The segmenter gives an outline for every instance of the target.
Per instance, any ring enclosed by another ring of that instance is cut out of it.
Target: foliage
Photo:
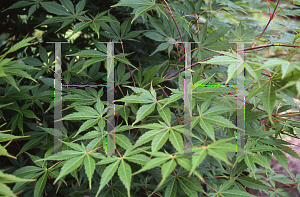
[[[296,117],[300,113],[294,112],[283,115],[279,114],[295,107],[294,98],[299,98],[300,92],[299,36],[300,28],[286,18],[299,15],[298,0],[292,2],[282,1],[277,2],[252,0],[243,1],[217,0],[210,1],[198,0],[130,0],[110,1],[62,0],[56,1],[24,0],[9,3],[1,12],[3,37],[6,41],[1,43],[2,54],[0,58],[0,108],[1,124],[7,123],[6,130],[0,133],[0,143],[11,141],[0,148],[2,157],[0,175],[1,195],[6,196],[102,196],[217,196],[255,196],[247,192],[249,188],[265,192],[269,196],[289,196],[281,189],[276,187],[275,181],[296,187],[300,193],[300,176],[290,173],[285,153],[300,159],[282,137],[287,136],[300,139],[300,122],[285,117]],[[107,157],[106,150],[107,129],[106,122],[108,111],[106,86],[88,87],[89,84],[107,84],[107,46],[102,42],[115,41],[115,59],[115,113],[116,123],[114,137],[116,154]],[[53,76],[55,71],[54,46],[48,42],[70,42],[62,45],[62,83],[70,85],[62,87],[62,150],[59,154],[54,152],[54,136],[57,131],[54,127],[54,83]],[[191,123],[192,127],[192,146],[187,146],[185,128],[185,71],[184,65],[186,44],[182,42],[195,42],[191,45],[192,99]],[[237,77],[244,69],[245,75],[245,107],[245,147],[236,147],[237,117],[237,105],[238,95],[234,86],[218,87],[214,84],[237,84]],[[278,174],[271,169],[270,164],[273,155],[289,173],[290,177]],[[267,180],[258,174],[260,166],[268,176]],[[240,49],[236,41],[245,42],[245,47]],[[87,85],[82,88],[75,85]]]

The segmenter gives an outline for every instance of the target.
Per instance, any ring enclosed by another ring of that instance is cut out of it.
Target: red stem
[[[270,17],[270,18],[267,24],[257,40],[252,46],[252,47],[255,46],[255,45],[260,39],[265,32],[270,23],[273,19],[276,13],[276,10],[279,4],[280,0],[278,0],[278,1],[274,10],[271,16]]]

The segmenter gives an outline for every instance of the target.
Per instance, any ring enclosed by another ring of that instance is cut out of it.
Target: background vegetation
[[[120,196],[250,196],[249,189],[259,190],[269,196],[294,196],[275,186],[277,182],[300,189],[300,175],[289,172],[287,159],[284,152],[300,160],[299,156],[281,136],[300,137],[300,121],[287,118],[298,116],[300,111],[278,115],[297,106],[293,99],[299,98],[300,92],[299,34],[300,30],[298,21],[300,1],[263,1],[253,0],[237,1],[223,0],[219,1],[187,0],[122,0],[118,1],[74,0],[45,1],[39,0],[9,1],[4,0],[1,13],[0,100],[1,131],[0,136],[1,147],[0,195],[7,196]],[[98,42],[115,41],[124,41],[115,45],[115,115],[116,123],[115,132],[116,154],[109,157],[105,154],[106,131],[107,91],[105,87],[90,88],[62,87],[63,129],[63,157],[54,153],[54,58],[54,45],[47,42],[67,41],[71,44],[62,44],[62,84],[105,84],[107,80],[106,61],[106,45]],[[245,108],[245,150],[237,149],[240,154],[236,156],[236,107],[237,99],[235,87],[202,87],[194,84],[236,84],[237,63],[240,52],[245,54],[245,72],[246,103]],[[184,134],[184,79],[184,45],[179,42],[199,42],[192,45],[192,107],[192,119],[193,147],[187,147]],[[288,171],[290,176],[275,173],[269,165],[273,156]],[[236,41],[245,41],[245,51],[237,51]],[[190,157],[182,154],[189,149],[194,152]],[[262,167],[267,178],[257,174],[263,171],[258,167]]]

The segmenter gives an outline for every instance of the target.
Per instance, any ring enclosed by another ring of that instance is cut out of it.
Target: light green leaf
[[[227,119],[226,119],[222,116],[211,116],[207,117],[207,116],[202,117],[209,122],[213,124],[215,124],[223,127],[236,128],[236,127],[232,122]]]
[[[169,137],[169,131],[165,131],[167,132],[161,132],[157,134],[154,138],[152,142],[152,152],[156,152],[165,144]]]
[[[207,151],[206,148],[202,148],[202,149],[194,153],[192,159],[192,166],[190,172],[189,171],[189,176],[193,173],[196,168],[197,167],[203,162],[207,155]]]
[[[100,184],[100,186],[96,194],[96,197],[98,197],[98,196],[101,191],[113,176],[117,170],[118,166],[120,162],[120,160],[119,160],[115,162],[106,167],[103,173],[102,174]]]
[[[171,112],[169,108],[168,107],[164,107],[166,108],[158,109],[158,111],[160,115],[168,126],[170,127],[171,125],[170,126],[171,118]],[[158,103],[157,107],[160,108],[162,107],[162,105]]]
[[[209,109],[204,113],[201,115],[206,116],[219,115],[228,111],[232,110],[236,110],[236,108],[232,108],[225,106],[215,106]],[[204,108],[203,112],[205,110]],[[204,106],[204,103],[203,104]]]
[[[275,85],[271,83],[271,80],[267,85],[262,95],[262,99],[261,97],[262,103],[264,108],[268,113],[269,118],[272,124],[274,124],[273,120],[272,119],[272,114],[276,99],[275,86]]]
[[[282,73],[282,78],[280,79],[284,79],[286,75],[293,71],[294,70],[294,66],[289,62],[285,63],[283,63],[281,67]]]
[[[110,7],[123,6],[130,6],[128,7],[137,6],[143,6],[148,5],[148,6],[153,4],[153,1],[149,0],[120,0],[120,2],[115,5],[114,5]]]
[[[158,188],[161,187],[161,186],[169,175],[170,175],[175,168],[177,164],[176,163],[174,158],[169,161],[163,164],[161,168],[162,178],[161,182],[159,183]]]
[[[127,195],[130,197],[130,191],[131,181],[132,177],[128,175],[131,175],[132,173],[132,171],[130,165],[127,164],[124,160],[125,159],[122,159],[120,165],[120,167],[118,169],[118,175],[120,179],[124,185],[127,190]]]
[[[201,127],[213,141],[215,141],[215,137],[214,130],[211,124],[203,119],[204,118],[200,118],[200,122],[199,123]]]
[[[131,147],[132,145],[132,143],[130,141],[125,135],[121,134],[116,134],[115,137],[115,143],[119,145],[126,150],[127,149]]]
[[[201,62],[201,63],[208,64],[222,65],[231,64],[236,65],[238,60],[234,58],[227,56],[216,56],[209,60]]]
[[[81,155],[83,156],[80,156],[73,158],[69,160],[65,163],[64,163],[63,167],[62,167],[59,175],[54,182],[55,183],[62,177],[75,170],[82,164],[84,159],[85,155]]]
[[[184,145],[183,144],[183,139],[180,133],[176,132],[172,129],[170,130],[169,139],[171,143],[178,152],[183,150]]]
[[[128,161],[142,165],[144,165],[149,161],[147,156],[140,154],[135,154],[137,155],[127,156],[123,158],[127,160],[128,160]]]
[[[89,187],[91,191],[92,179],[94,172],[96,164],[95,165],[95,160],[88,154],[86,154],[86,156],[84,160],[84,163],[85,171],[89,181]]]
[[[253,161],[258,164],[261,165],[261,166],[266,168],[270,170],[274,173],[275,173],[270,166],[269,162],[267,160],[264,156],[260,155],[255,155],[257,156],[252,157]]]
[[[86,121],[82,124],[77,132],[73,137],[74,138],[83,131],[84,131],[92,127],[98,123],[99,121],[99,119],[90,119]]]
[[[156,104],[157,103],[151,103],[153,104],[144,105],[141,107],[139,109],[137,113],[136,119],[134,123],[133,122],[132,126],[141,120],[145,118],[145,117],[153,112],[155,108]]]
[[[161,158],[156,158],[152,159],[148,162],[146,164],[143,168],[136,172],[131,175],[134,175],[139,173],[153,168],[159,166],[164,163],[171,158],[167,157],[163,157]]]
[[[151,140],[158,134],[163,131],[165,130],[163,129],[156,129],[158,130],[154,130],[148,131],[145,133],[140,137],[139,138],[136,142],[133,148],[135,148],[150,141]]]
[[[250,194],[247,192],[239,190],[226,190],[228,191],[223,191],[219,193],[222,194],[223,194],[229,197],[242,197],[240,196],[247,197],[255,197],[254,195]]]

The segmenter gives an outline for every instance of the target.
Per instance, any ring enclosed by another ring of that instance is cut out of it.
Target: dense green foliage
[[[300,28],[292,18],[300,14],[299,1],[262,2],[257,0],[209,0],[122,0],[118,1],[68,0],[51,1],[35,0],[10,2],[1,13],[1,23],[2,37],[0,63],[0,114],[1,130],[0,137],[1,147],[0,196],[79,196],[164,196],[168,197],[187,196],[191,197],[204,196],[254,196],[246,192],[248,188],[264,191],[269,196],[292,196],[276,186],[274,181],[292,185],[300,191],[300,175],[290,174],[285,153],[300,159],[281,136],[300,137],[300,122],[285,117],[298,116],[299,112],[288,113],[283,116],[278,114],[295,107],[294,98],[300,98],[300,77],[299,48]],[[62,84],[105,84],[107,80],[107,45],[101,42],[116,41],[115,48],[115,141],[116,155],[106,156],[106,134],[107,91],[105,87],[62,87],[63,128],[62,155],[54,154],[54,45],[47,42],[68,41],[70,44],[62,44]],[[186,147],[184,132],[184,71],[184,46],[183,42],[198,42],[192,44],[192,146]],[[236,132],[237,100],[235,87],[203,87],[198,84],[237,84],[236,76],[244,64],[245,76],[245,148],[236,147]],[[289,173],[290,177],[275,173],[269,166],[273,156]],[[237,67],[241,52],[236,46],[237,41],[245,42],[245,61]],[[184,155],[186,150],[192,150],[192,155]],[[268,178],[261,177],[260,172],[266,173]]]

